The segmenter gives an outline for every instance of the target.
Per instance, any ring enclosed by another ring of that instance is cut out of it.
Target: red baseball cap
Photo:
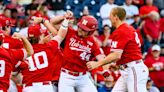
[[[28,27],[28,37],[38,37],[42,34],[41,31],[41,27],[38,23],[37,25],[32,25]]]

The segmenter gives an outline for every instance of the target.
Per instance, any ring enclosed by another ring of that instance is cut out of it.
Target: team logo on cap
[[[83,25],[87,25],[88,21],[84,19],[82,22]]]

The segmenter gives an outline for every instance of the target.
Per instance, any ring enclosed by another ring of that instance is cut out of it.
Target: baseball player
[[[89,91],[93,92],[97,92],[97,90],[93,83],[92,82],[88,73],[88,70],[85,63],[92,59],[90,58],[95,56],[98,60],[104,58],[104,54],[101,51],[99,47],[91,35],[96,30],[98,22],[97,21],[93,16],[84,16],[78,24],[78,28],[79,29],[75,30],[70,26],[68,28],[68,33],[65,40],[65,45],[63,50],[64,58],[64,62],[61,72],[59,80],[58,89],[59,92],[89,92]],[[61,18],[58,17],[56,21],[62,21],[64,16],[59,17]]]
[[[60,73],[61,68],[64,61],[63,62],[63,57],[62,48],[59,48],[57,53],[55,53],[54,58],[54,59],[50,61],[54,62],[56,63],[51,63],[52,68],[51,68],[53,72],[52,73],[52,82],[54,90],[54,92],[57,92],[58,88],[58,84]],[[33,19],[35,24],[37,24],[41,22],[42,21],[46,21],[42,24],[44,24],[45,27],[46,25],[47,30],[48,28],[50,32],[52,36],[53,36],[57,35],[58,31],[56,30],[59,30],[60,26],[56,27],[58,28],[52,26],[51,23],[50,25],[48,20],[44,20],[46,19],[43,17],[36,17]],[[71,19],[71,18],[69,14],[73,15],[74,14],[70,11],[68,11],[63,15],[65,19],[66,18],[69,18],[69,23]],[[47,43],[49,41],[49,37],[45,37],[44,41],[43,42],[43,43]]]
[[[11,24],[11,19],[6,17],[2,15],[0,15],[0,19],[1,29],[3,29],[3,31],[2,31],[4,35],[2,47],[3,47],[7,49],[19,49],[23,48],[23,43],[18,39],[14,39],[14,38],[10,36],[11,32],[11,27],[15,25]],[[9,92],[17,92],[17,88],[16,85],[12,79],[10,81],[10,85],[8,91]],[[14,73],[12,72],[12,75],[16,73]],[[14,76],[10,76],[12,77]]]
[[[110,14],[110,19],[112,23],[113,26],[117,28],[116,29],[112,34],[110,39],[112,40],[111,45],[111,50],[112,52],[104,59],[97,62],[92,61],[87,63],[87,67],[91,70],[95,68],[109,63],[116,62],[119,67],[120,65],[121,75],[117,81],[112,91],[113,92],[147,92],[146,88],[146,84],[148,77],[148,70],[146,66],[144,64],[142,60],[142,56],[140,48],[141,44],[135,29],[127,24],[123,22],[125,18],[126,14],[125,10],[124,9],[120,7],[115,7],[117,8],[113,8]]]
[[[10,49],[18,49],[23,48],[23,44],[19,39],[15,39],[10,36],[11,32],[11,27],[15,25],[11,24],[11,19],[4,16],[0,15],[0,19],[1,29],[2,31],[3,29],[4,37],[2,46],[5,48]]]
[[[4,36],[2,32],[0,30],[0,45],[1,43],[0,48],[0,92],[7,92],[9,85],[9,81],[11,73],[11,72],[16,64],[18,63],[17,61],[25,59],[26,57],[31,55],[33,52],[32,46],[31,45],[26,38],[16,33],[12,36],[18,39],[21,39],[23,42],[24,46],[26,50],[22,49],[6,49],[2,47],[3,42],[3,38]]]
[[[38,25],[30,26],[28,29],[28,37],[33,46],[34,50],[34,54],[26,59],[26,61],[30,64],[30,68],[29,69],[25,69],[21,70],[21,72],[23,76],[23,83],[24,87],[23,88],[23,92],[54,92],[52,84],[52,80],[53,66],[55,56],[59,53],[60,50],[59,49],[60,44],[64,38],[67,32],[68,24],[69,20],[67,19],[65,19],[62,23],[62,25],[59,30],[57,35],[53,37],[51,41],[47,43],[42,43],[42,42],[44,35],[40,30],[40,25]],[[49,25],[47,21],[44,20],[43,24],[48,25]],[[68,16],[68,17],[73,15],[72,14],[67,12]],[[36,29],[33,29],[34,28]]]
[[[54,92],[58,92],[58,84],[60,75],[60,71],[62,66],[64,62],[62,50],[61,48],[56,56],[55,54],[54,60],[55,64],[54,62],[52,66],[53,66],[52,70],[53,68],[53,74],[52,72],[53,76],[52,74],[52,80],[54,91]]]

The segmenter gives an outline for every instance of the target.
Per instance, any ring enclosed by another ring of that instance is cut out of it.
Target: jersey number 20
[[[34,56],[34,61],[33,58],[31,56],[26,59],[29,61],[30,67],[29,71],[34,71],[38,69],[42,69],[43,68],[48,67],[48,61],[47,56],[45,51],[41,51],[43,52],[35,53]],[[42,63],[39,61],[39,57],[42,58],[43,62]],[[34,64],[35,62],[35,66]]]
[[[3,77],[5,74],[5,61],[4,60],[0,60],[0,77]]]

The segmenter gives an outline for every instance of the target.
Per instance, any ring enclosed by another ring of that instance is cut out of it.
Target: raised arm
[[[31,44],[27,39],[26,37],[25,37],[19,33],[17,33],[15,32],[12,37],[16,39],[21,39],[23,43],[24,47],[27,52],[27,55],[30,56],[34,53],[34,52],[33,48]]]
[[[59,15],[61,16],[56,16],[50,19],[50,23],[54,25],[60,24],[65,18],[65,16],[63,15]]]
[[[61,25],[61,22],[66,18],[73,18],[73,16],[71,17],[68,16],[68,13],[72,11],[67,11],[64,15],[56,16],[50,19],[50,22],[58,31]]]
[[[54,40],[58,41],[59,44],[62,42],[66,35],[68,30],[69,18],[71,18],[73,15],[74,14],[70,11],[69,10],[66,14],[65,18],[62,22],[57,35],[58,36],[54,36],[53,39]]]
[[[63,16],[55,16],[54,18],[50,19],[50,23],[49,20],[45,19],[42,17],[33,17],[34,21],[34,23],[38,24],[41,23],[51,32],[53,36],[57,35],[58,33],[58,31],[61,25],[61,23],[65,18],[69,19],[69,18],[73,17],[73,13],[71,11],[67,11]],[[72,14],[71,16],[69,15]]]
[[[50,20],[45,19],[41,17],[34,17],[34,22],[37,24],[41,23],[51,32],[53,36],[57,35],[58,32],[56,28],[54,27],[53,26],[49,21]]]
[[[44,24],[44,27],[45,25],[47,29],[51,32],[53,36],[57,35],[58,31],[56,30],[59,30],[54,27],[53,26],[49,21],[49,20],[42,19],[42,22],[40,22]]]

